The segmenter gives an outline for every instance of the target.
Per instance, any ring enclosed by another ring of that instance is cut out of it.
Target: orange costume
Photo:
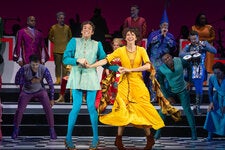
[[[199,35],[199,40],[202,41],[208,41],[212,46],[213,44],[213,40],[215,40],[215,32],[214,28],[210,25],[198,26],[194,25],[193,27],[192,25],[192,30],[197,31]],[[213,73],[212,68],[213,63],[214,65],[214,54],[207,52],[206,55],[205,65],[207,70],[207,72],[212,73]]]

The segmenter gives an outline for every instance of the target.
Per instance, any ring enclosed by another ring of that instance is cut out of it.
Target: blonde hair
[[[112,46],[114,43],[119,43],[119,46],[123,46],[123,43],[121,38],[114,38],[112,42]]]

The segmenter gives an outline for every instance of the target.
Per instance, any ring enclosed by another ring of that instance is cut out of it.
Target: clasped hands
[[[93,68],[92,64],[89,64],[87,60],[84,58],[79,58],[78,60],[77,58],[77,62],[81,67],[88,68]],[[122,74],[131,72],[131,69],[130,69],[123,67],[119,67],[118,71]]]

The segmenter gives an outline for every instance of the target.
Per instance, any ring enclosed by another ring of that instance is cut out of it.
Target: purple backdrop
[[[34,15],[37,20],[37,28],[43,31],[44,35],[47,36],[48,31],[51,25],[56,24],[56,19],[55,14],[59,11],[64,11],[66,14],[66,22],[68,25],[68,20],[75,17],[75,14],[79,13],[81,22],[90,19],[93,14],[94,7],[98,7],[102,9],[102,14],[105,18],[107,22],[111,34],[120,27],[126,17],[130,15],[130,5],[135,4],[139,5],[140,9],[140,16],[143,16],[147,21],[148,28],[148,32],[158,28],[166,0],[76,0],[65,0],[61,1],[49,0],[37,0],[33,1],[23,0],[4,0],[1,2],[0,15],[4,19],[8,18],[9,19],[20,18],[20,22],[13,20],[7,20],[5,24],[5,30],[8,34],[12,33],[11,29],[13,24],[17,23],[22,26],[26,25],[26,20],[27,16]],[[206,13],[209,23],[212,23],[216,30],[221,29],[225,29],[225,22],[223,19],[225,15],[224,0],[168,0],[168,6],[167,11],[170,23],[170,32],[177,36],[179,33],[181,25],[186,25],[189,27],[194,24],[196,16],[200,12]],[[222,40],[225,41],[225,30],[222,33]]]

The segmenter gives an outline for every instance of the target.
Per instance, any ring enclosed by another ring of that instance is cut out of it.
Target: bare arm
[[[107,64],[107,59],[103,59],[101,60],[100,60],[90,65],[88,64],[86,64],[87,69],[88,68],[95,68],[99,66],[103,66],[103,65]]]

